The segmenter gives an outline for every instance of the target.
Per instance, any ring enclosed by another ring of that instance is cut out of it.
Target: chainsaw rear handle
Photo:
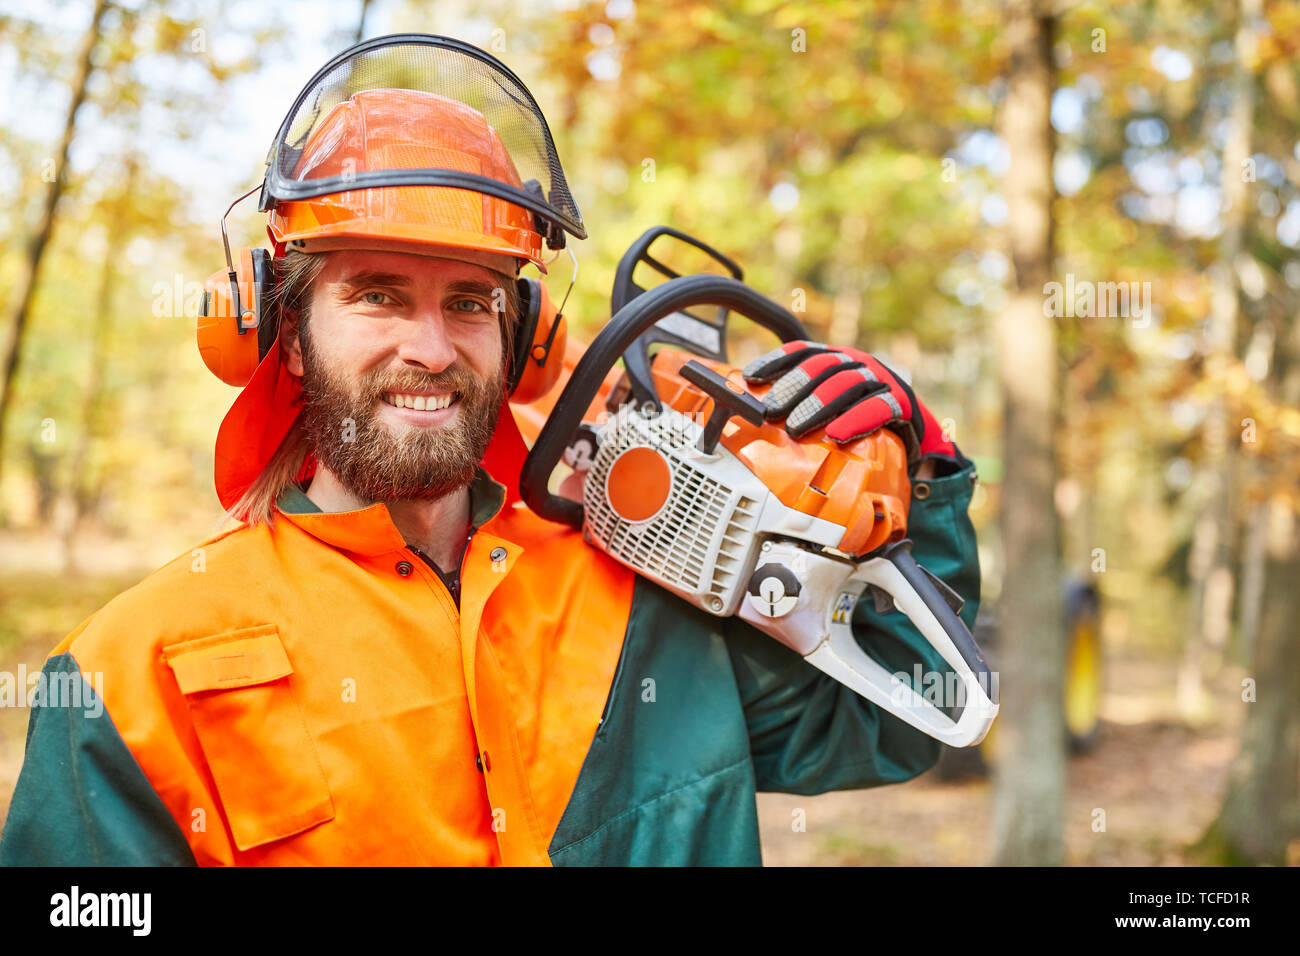
[[[751,319],[778,336],[783,342],[807,338],[805,328],[791,312],[734,278],[710,274],[676,277],[635,297],[620,309],[594,339],[578,363],[524,463],[520,479],[521,495],[529,507],[542,518],[581,529],[584,520],[582,503],[548,493],[548,480],[610,368],[643,332],[665,316],[695,305],[720,305]],[[657,395],[653,403],[659,411]]]
[[[961,682],[965,697],[960,714],[955,721],[899,677],[888,672],[859,645],[845,614],[833,617],[828,635],[805,659],[846,686],[914,727],[953,747],[974,746],[983,740],[999,711],[997,684],[969,630],[928,575],[910,555],[912,541],[905,539],[876,551],[871,558],[859,564],[836,603],[873,600],[866,589],[872,587],[884,591],[953,670]]]
[[[885,558],[898,569],[903,578],[935,618],[958,652],[977,678],[987,682],[991,681],[991,675],[982,653],[965,624],[926,573],[911,555],[912,540],[903,539],[877,550],[872,556]],[[996,687],[991,700],[997,702]]]

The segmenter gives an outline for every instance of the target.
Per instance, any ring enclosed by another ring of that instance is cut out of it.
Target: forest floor
[[[1189,851],[1218,813],[1247,704],[1241,701],[1241,674],[1229,667],[1208,682],[1206,717],[1193,726],[1178,717],[1174,692],[1175,659],[1108,648],[1100,729],[1093,748],[1068,760],[1065,817],[1066,864],[1080,866],[1163,866],[1200,865]],[[975,775],[947,783],[932,770],[904,784],[808,797],[779,794],[758,795],[765,865],[977,865],[989,862],[993,849],[993,778]],[[1291,862],[1300,863],[1299,842],[1287,854]]]
[[[1209,716],[1195,727],[1178,718],[1173,695],[1175,661],[1167,656],[1108,648],[1101,728],[1094,748],[1069,760],[1066,823],[1067,865],[1186,865],[1194,862],[1187,850],[1217,814],[1247,704],[1240,702],[1241,673],[1226,669],[1209,682]],[[933,770],[905,784],[809,797],[780,794],[758,795],[764,860],[767,865],[978,865],[988,860],[992,850],[993,786],[983,775],[945,783]],[[85,617],[146,574],[83,577],[7,572],[0,584],[0,673],[16,675],[20,664],[35,673],[50,650]],[[22,762],[29,711],[24,707],[0,707],[0,821],[4,820]],[[1300,863],[1299,844],[1289,856]]]

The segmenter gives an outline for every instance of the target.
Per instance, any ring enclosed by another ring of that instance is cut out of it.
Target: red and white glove
[[[952,441],[947,440],[930,411],[917,400],[909,385],[871,355],[851,347],[841,348],[800,340],[788,342],[749,363],[742,372],[749,383],[773,385],[763,398],[769,421],[786,417],[786,432],[797,438],[824,425],[827,437],[838,443],[847,443],[887,426],[898,434],[906,446],[910,472],[914,472],[926,458],[952,463],[940,473],[958,470],[969,463]]]

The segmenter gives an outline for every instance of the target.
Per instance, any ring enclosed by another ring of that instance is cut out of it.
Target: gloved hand
[[[959,470],[968,463],[954,443],[946,439],[931,412],[917,400],[909,385],[871,355],[851,347],[839,348],[801,340],[788,342],[749,363],[743,371],[747,382],[757,384],[774,383],[763,398],[769,421],[786,417],[786,432],[797,438],[824,425],[827,437],[842,445],[887,426],[900,435],[906,447],[910,472],[914,473],[924,460],[935,459],[952,464],[939,473]]]

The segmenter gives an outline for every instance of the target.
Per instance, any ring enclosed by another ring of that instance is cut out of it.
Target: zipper
[[[463,548],[453,589],[444,573],[432,559],[420,549],[414,545],[408,545],[408,549],[420,558],[432,569],[451,597],[458,611],[460,606],[459,601],[464,564],[468,551],[468,546],[477,528],[471,527]]]
[[[459,583],[454,591],[444,576],[442,571],[432,559],[416,546],[408,545],[408,550],[418,557],[431,569],[459,612]]]

